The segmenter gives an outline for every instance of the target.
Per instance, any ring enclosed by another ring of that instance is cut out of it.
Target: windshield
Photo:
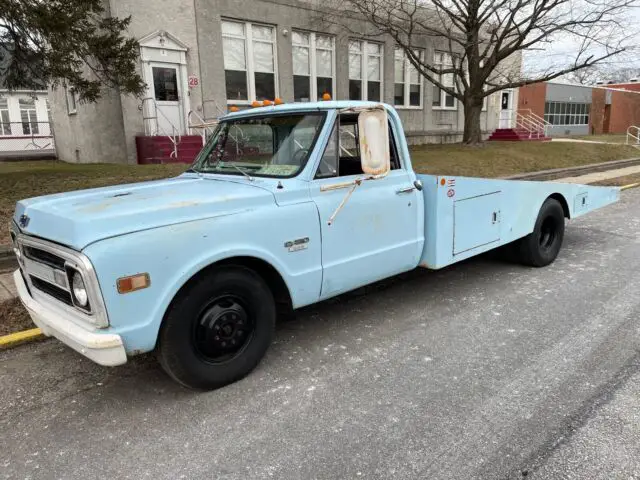
[[[209,141],[197,157],[192,169],[201,173],[216,173],[247,176],[286,177],[297,175],[305,165],[324,122],[325,112],[313,112],[234,119],[221,122]]]

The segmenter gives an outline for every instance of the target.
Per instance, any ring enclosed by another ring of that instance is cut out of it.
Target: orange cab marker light
[[[230,112],[238,112],[239,110],[240,109],[236,106],[231,106],[229,109]]]
[[[322,100],[325,101],[329,101],[331,100],[331,96],[330,94],[325,92],[322,96]]]
[[[274,103],[273,102],[267,99],[266,98],[263,102],[263,106],[270,106]]]
[[[280,105],[284,104],[284,101],[280,98],[275,98],[274,100],[274,104],[276,105]]]
[[[440,182],[441,185],[444,186],[446,182],[445,178],[442,178]]]
[[[257,108],[255,107],[260,107],[261,105],[262,104],[258,101],[256,100],[251,103],[251,104],[252,107]]]
[[[132,276],[124,277],[119,278],[116,283],[118,293],[123,294],[132,292],[146,288],[150,286],[150,277],[148,273],[140,273]]]

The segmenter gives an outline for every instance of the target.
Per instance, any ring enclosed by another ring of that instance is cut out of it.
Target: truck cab
[[[527,263],[540,267],[552,262],[560,249],[565,220],[617,200],[618,190],[542,183],[423,175],[414,173],[400,118],[392,107],[372,102],[327,102],[261,107],[225,115],[191,167],[177,178],[38,197],[17,202],[12,234],[20,268],[13,274],[20,297],[39,328],[102,365],[120,365],[133,355],[155,350],[164,369],[177,381],[191,388],[213,389],[235,381],[248,374],[259,362],[270,344],[277,315],[417,267],[440,268],[498,246],[517,241]]]

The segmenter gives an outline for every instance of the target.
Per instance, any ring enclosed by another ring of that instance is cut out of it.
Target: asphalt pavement
[[[169,381],[151,356],[140,357],[122,367],[110,369],[97,366],[53,340],[0,353],[0,478],[13,478],[294,479],[392,478],[397,479],[585,479],[640,478],[640,188],[623,193],[622,202],[569,223],[564,248],[555,264],[543,269],[525,268],[488,255],[436,272],[419,270],[299,312],[296,319],[279,324],[275,343],[257,370],[243,381],[211,393],[194,393]]]

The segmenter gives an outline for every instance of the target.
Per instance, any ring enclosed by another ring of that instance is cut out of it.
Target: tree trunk
[[[465,100],[464,105],[464,124],[463,143],[471,145],[476,145],[482,143],[482,136],[480,120],[482,109],[483,101],[482,97],[478,98],[470,98]]]

